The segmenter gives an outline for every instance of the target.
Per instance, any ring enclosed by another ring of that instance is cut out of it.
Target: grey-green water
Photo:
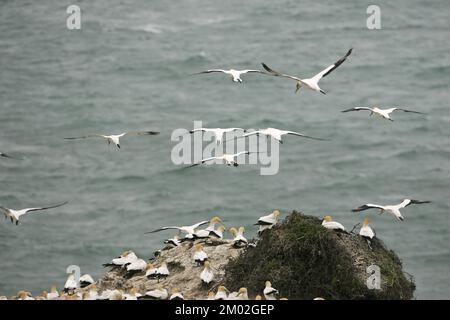
[[[296,209],[318,216],[330,214],[349,228],[362,219],[349,211],[354,207],[367,202],[394,204],[405,197],[433,200],[432,205],[410,206],[404,211],[405,221],[401,223],[388,216],[371,215],[379,237],[403,259],[405,270],[416,277],[417,298],[450,298],[449,197],[449,84],[450,76],[448,3],[444,1],[380,1],[382,30],[366,29],[367,1],[301,2],[288,0],[276,1],[77,1],[82,11],[82,27],[78,32],[66,29],[66,8],[70,1],[41,1],[0,1],[0,150],[24,156],[24,161],[0,160],[0,204],[16,208],[46,205],[69,199],[69,205],[56,210],[27,216],[18,228],[5,221],[0,224],[0,294],[12,294],[23,288],[38,293],[53,284],[63,286],[66,277],[65,268],[71,264],[78,264],[83,272],[98,277],[102,274],[101,264],[126,249],[134,249],[139,256],[148,257],[170,233],[143,235],[147,231],[165,224],[190,224],[218,214],[230,225],[246,225],[250,234],[255,234],[252,225],[257,217],[276,208],[286,211]],[[329,143],[290,138],[281,147],[280,173],[273,176],[261,176],[257,166],[195,168],[180,171],[171,161],[171,131],[177,128],[191,128],[194,120],[202,120],[205,126],[254,128],[274,126],[332,139]],[[307,90],[296,95],[292,81],[260,75],[248,75],[242,84],[236,84],[221,75],[188,76],[206,68],[259,68],[262,61],[277,69],[301,76],[313,75],[345,53],[352,46],[355,51],[344,64],[320,83],[327,96]],[[129,129],[161,130],[161,136],[123,139],[121,151],[95,140],[65,141],[62,137],[95,133],[118,132]],[[395,122],[373,119],[362,113],[341,114],[342,108],[372,105],[397,105],[424,112],[429,115],[395,114]]]

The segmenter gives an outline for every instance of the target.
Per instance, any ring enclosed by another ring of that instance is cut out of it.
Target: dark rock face
[[[318,218],[304,215],[294,211],[284,222],[270,230],[264,232],[261,239],[256,247],[247,249],[225,267],[225,286],[233,291],[246,286],[250,296],[261,294],[265,281],[270,280],[273,286],[279,290],[280,296],[290,299],[313,299],[318,296],[327,299],[412,299],[415,288],[412,278],[404,274],[400,260],[394,252],[386,248],[381,240],[374,238],[370,242],[356,234],[325,229]],[[369,289],[366,283],[371,274],[367,273],[367,266],[376,265],[380,267],[381,289]]]

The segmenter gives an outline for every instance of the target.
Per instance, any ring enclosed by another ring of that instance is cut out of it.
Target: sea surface
[[[255,219],[276,209],[286,213],[295,209],[319,217],[329,214],[350,229],[368,213],[377,234],[402,259],[405,271],[415,277],[418,299],[450,298],[450,165],[450,93],[450,24],[447,1],[377,1],[381,9],[381,30],[369,30],[366,25],[368,1],[213,1],[209,0],[165,1],[98,0],[94,1],[0,1],[0,151],[22,157],[23,161],[0,158],[0,205],[18,209],[70,201],[65,207],[27,215],[18,227],[0,217],[0,294],[12,295],[23,288],[37,294],[53,285],[64,286],[67,265],[77,265],[96,279],[104,273],[101,265],[129,248],[146,259],[174,232],[163,232],[149,235],[144,233],[164,225],[187,225],[219,215],[227,226],[246,226],[248,238],[256,234]],[[195,121],[202,121],[205,127],[281,128],[331,140],[317,141],[288,136],[280,147],[280,168],[277,175],[261,176],[258,165],[196,167],[184,170],[171,161],[172,131],[178,128],[192,129]],[[209,68],[260,69],[262,61],[275,69],[301,77],[312,76],[344,55],[349,48],[354,48],[351,57],[320,83],[326,95],[303,89],[296,94],[294,81],[258,74],[244,75],[240,85],[221,74],[190,75]],[[404,222],[370,211],[357,215],[350,210],[365,203],[394,204],[405,198],[434,201],[430,204],[404,208]],[[123,137],[120,150],[99,139],[69,141],[62,138],[97,133],[118,133],[128,130],[158,130],[159,136]],[[370,105],[397,106],[427,113],[423,115],[399,112],[393,114],[394,122],[372,117],[366,112],[340,113],[345,108]],[[81,7],[81,30],[66,29],[66,8],[73,3]]]

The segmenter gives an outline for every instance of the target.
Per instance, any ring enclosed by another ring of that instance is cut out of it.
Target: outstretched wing
[[[342,111],[340,112],[345,112],[358,111],[365,110],[372,111],[372,109],[368,107],[353,107],[355,108],[350,108]]]
[[[271,75],[276,76],[283,77],[295,80],[303,83],[303,81],[299,78],[285,74],[279,72],[272,69],[265,64],[263,63],[261,63],[265,70]]]
[[[384,209],[384,207],[379,205],[373,204],[366,204],[352,210],[352,212],[358,212],[370,209]]]
[[[67,140],[84,139],[88,138],[97,137],[104,138],[104,136],[99,134],[94,134],[92,135],[88,135],[77,137],[69,137],[63,138]]]
[[[412,113],[422,114],[425,115],[426,113],[416,111],[410,110],[399,108],[398,109],[397,107],[392,110],[394,111],[400,111]]]
[[[207,70],[191,74],[194,75],[209,73],[218,72],[227,73],[227,71],[222,69],[211,69]]]
[[[165,230],[174,229],[175,229],[179,230],[180,228],[176,226],[169,226],[167,227],[163,227],[152,231],[146,232],[145,233],[145,234],[154,233]]]
[[[185,168],[190,168],[196,166],[197,166],[204,163],[209,161],[216,160],[219,158],[217,157],[209,157],[211,158],[207,158],[203,159],[199,162],[193,164]]]
[[[313,77],[313,79],[319,80],[323,77],[325,77],[342,64],[352,52],[353,47],[345,54],[345,56],[340,59],[333,64],[329,66],[325,69],[320,72]]]
[[[194,230],[195,229],[202,225],[209,223],[209,221],[207,220],[203,221],[202,221],[191,226]]]
[[[130,131],[128,132],[127,132],[123,135],[156,135],[160,134],[160,132],[154,131]]]
[[[404,207],[406,207],[412,204],[420,204],[431,203],[431,201],[425,200],[426,201],[416,200],[411,200],[413,199],[409,200],[409,204],[408,202]]]
[[[288,134],[302,137],[316,140],[325,141],[327,140],[325,139],[319,138],[305,135],[297,132],[291,131],[286,131],[286,134]]]
[[[23,209],[24,213],[28,213],[29,212],[45,210],[55,208],[60,207],[68,203],[68,201],[65,201],[65,202],[54,205],[53,206],[43,207],[29,208]]]

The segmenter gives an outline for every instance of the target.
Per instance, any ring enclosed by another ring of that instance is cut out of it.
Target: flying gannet
[[[241,226],[239,229],[234,228],[234,227],[229,229],[229,232],[234,236],[233,241],[233,245],[236,247],[240,247],[244,246],[248,244],[248,240],[244,237],[245,228]]]
[[[158,135],[159,133],[160,132],[152,131],[130,131],[128,132],[124,132],[120,134],[116,135],[109,135],[95,134],[77,137],[73,137],[65,138],[63,139],[70,140],[74,140],[90,138],[101,138],[106,139],[108,145],[113,144],[119,148],[120,148],[120,138],[127,135]]]
[[[94,283],[95,282],[92,276],[88,274],[84,274],[84,275],[80,277],[79,281],[80,283],[80,287],[83,288],[84,288]]]
[[[171,292],[171,296],[170,296],[169,300],[184,300],[184,296],[183,295],[178,288],[172,288]]]
[[[293,135],[311,139],[325,141],[325,139],[308,136],[297,132],[291,131],[281,130],[274,128],[265,128],[267,129],[262,129],[250,132],[245,134],[240,137],[241,138],[247,137],[253,135],[262,135],[269,136],[276,140],[277,141],[282,144],[283,143],[282,138],[283,135]]]
[[[242,83],[241,75],[243,74],[250,73],[264,73],[263,71],[257,70],[248,69],[244,70],[236,70],[232,69],[228,70],[218,69],[210,69],[208,70],[203,71],[196,73],[193,74],[193,75],[210,73],[217,72],[223,73],[228,75],[231,76],[232,81],[238,83]]]
[[[10,218],[11,222],[16,224],[17,226],[19,223],[20,217],[30,212],[32,212],[50,209],[59,207],[64,205],[68,203],[67,201],[56,205],[45,207],[28,208],[17,210],[12,209],[0,206],[0,208],[3,212],[5,216],[5,218]]]
[[[193,257],[195,263],[199,266],[204,264],[207,259],[208,261],[208,256],[204,250],[203,249],[203,245],[201,244],[196,244],[195,247],[195,251]]]
[[[216,156],[203,159],[199,162],[188,166],[188,168],[200,165],[210,161],[217,160],[222,160],[224,165],[225,164],[229,166],[231,166],[232,165],[236,167],[239,165],[236,158],[240,156],[241,155],[245,154],[247,155],[251,153],[259,153],[257,152],[242,151],[235,154],[224,154],[221,156]]]
[[[363,222],[363,225],[360,230],[359,235],[363,237],[371,239],[375,236],[375,232],[373,230],[369,225],[369,219],[370,218],[366,217]]]
[[[262,65],[266,71],[268,71],[270,75],[282,77],[291,79],[296,81],[296,93],[302,86],[324,94],[327,94],[319,86],[319,81],[324,77],[325,77],[342,64],[346,59],[352,52],[352,48],[346,53],[346,55],[333,64],[328,67],[317,74],[311,78],[305,79],[300,79],[300,78],[281,73],[270,68],[266,64],[262,63]]]
[[[395,111],[400,111],[419,114],[425,115],[427,113],[424,113],[416,111],[408,110],[396,107],[385,109],[381,109],[377,107],[356,107],[352,108],[341,111],[342,112],[360,111],[363,110],[370,111],[370,116],[374,115],[374,114],[379,116],[384,119],[392,121],[394,121],[390,116],[391,113]]]
[[[223,138],[226,133],[232,132],[240,130],[244,132],[246,132],[246,130],[242,128],[197,128],[192,130],[188,131],[191,133],[192,133],[200,131],[203,132],[213,132],[215,139],[216,143],[218,144],[222,143]]]
[[[340,223],[332,220],[332,218],[330,215],[326,215],[328,216],[325,216],[322,222],[322,226],[328,229],[335,230],[340,230],[345,231],[345,227]]]
[[[148,232],[146,232],[146,234],[151,233],[153,233],[165,230],[174,229],[178,230],[188,235],[193,235],[198,227],[208,223],[210,221],[205,220],[190,226],[182,226],[180,227],[176,226],[172,226],[164,227]]]
[[[263,291],[264,296],[266,300],[277,300],[276,297],[279,293],[276,289],[272,287],[272,285],[270,281],[266,281],[265,284],[265,288]]]
[[[213,274],[211,266],[209,261],[205,261],[204,264],[204,268],[200,274],[200,278],[204,284],[208,284],[212,282],[214,278],[214,274]]]
[[[279,210],[274,210],[271,214],[264,216],[260,217],[255,225],[259,225],[258,235],[261,236],[262,232],[268,229],[270,229],[278,222],[278,218],[280,214]]]
[[[229,292],[228,290],[225,286],[221,285],[220,287],[219,285],[217,292],[215,296],[215,300],[227,300],[228,297],[227,292]]]
[[[380,214],[384,214],[384,210],[394,216],[397,220],[403,221],[404,219],[400,211],[400,209],[404,208],[412,204],[418,204],[431,203],[431,201],[424,201],[408,199],[404,199],[400,204],[383,206],[374,204],[366,204],[352,210],[354,212],[358,212],[369,209],[380,209]]]

